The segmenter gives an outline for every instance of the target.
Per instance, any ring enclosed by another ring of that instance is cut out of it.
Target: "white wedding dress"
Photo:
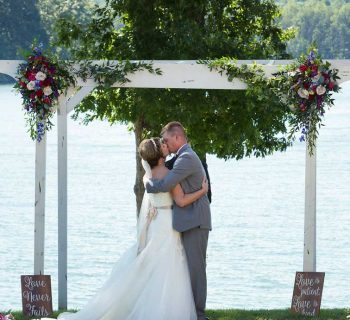
[[[76,313],[61,313],[57,319],[64,320],[172,320],[193,320],[197,319],[185,253],[182,244],[180,234],[172,228],[172,213],[171,206],[173,201],[169,193],[149,194],[145,193],[138,223],[138,240],[136,244],[126,251],[115,265],[109,277],[103,286],[84,308]],[[150,206],[154,210],[149,210]]]

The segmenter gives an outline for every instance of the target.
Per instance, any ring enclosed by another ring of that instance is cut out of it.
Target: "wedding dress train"
[[[181,241],[181,235],[172,228],[172,213],[171,206],[173,201],[169,193],[145,194],[138,223],[138,240],[136,244],[126,251],[115,265],[109,277],[103,286],[84,308],[76,313],[61,313],[57,319],[64,320],[197,320],[185,253]]]

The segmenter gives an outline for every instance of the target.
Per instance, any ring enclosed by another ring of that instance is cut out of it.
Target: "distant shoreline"
[[[5,74],[0,74],[0,85],[6,85],[15,83],[15,80],[11,77]]]

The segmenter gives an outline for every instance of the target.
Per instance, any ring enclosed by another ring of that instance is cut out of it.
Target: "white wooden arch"
[[[58,149],[58,295],[58,309],[67,309],[67,116],[97,85],[92,78],[85,82],[78,78],[76,87],[71,87],[66,94],[59,97],[59,105],[57,115]],[[208,89],[246,90],[246,84],[238,79],[229,82],[226,76],[215,72],[211,72],[207,66],[198,64],[194,61],[161,61],[152,61],[153,67],[162,69],[162,75],[154,75],[146,71],[139,71],[126,77],[131,81],[121,85],[117,83],[113,87],[156,88]],[[35,179],[35,200],[34,257],[34,274],[44,274],[45,203],[46,157],[46,134],[40,143],[36,142]],[[304,228],[304,248],[303,271],[316,271],[316,151],[310,158],[306,147],[305,178],[305,205]],[[292,60],[238,60],[237,65],[256,63],[261,65],[266,75],[270,76],[279,69],[279,66],[289,64]],[[333,68],[339,69],[340,83],[350,80],[350,60],[329,60]],[[0,73],[15,77],[18,65],[24,61],[16,60],[0,60]],[[94,61],[99,64],[107,61]]]

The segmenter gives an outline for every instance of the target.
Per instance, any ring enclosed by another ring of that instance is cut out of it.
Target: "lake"
[[[226,161],[209,155],[208,162],[213,194],[212,211],[213,229],[210,234],[208,252],[208,308],[241,308],[245,309],[276,308],[290,308],[295,272],[302,271],[303,263],[305,143],[296,142],[287,152],[274,154],[263,159],[249,158],[238,161],[234,160]],[[69,118],[68,125],[68,296],[69,308],[81,308],[102,284],[118,257],[135,242],[136,208],[133,188],[135,177],[135,154],[134,137],[123,124],[111,126],[107,123],[98,121],[86,126]],[[12,91],[11,86],[3,85],[0,89],[0,250],[1,263],[0,310],[21,309],[20,275],[33,273],[34,248],[34,185],[35,143],[31,141],[26,131],[20,97]],[[322,303],[323,308],[349,307],[350,289],[350,186],[350,83],[344,84],[342,93],[336,94],[335,107],[325,113],[325,126],[320,131],[317,150],[317,270],[326,273]],[[46,196],[45,274],[51,274],[52,280],[54,309],[57,309],[57,132],[56,127],[48,134]]]

